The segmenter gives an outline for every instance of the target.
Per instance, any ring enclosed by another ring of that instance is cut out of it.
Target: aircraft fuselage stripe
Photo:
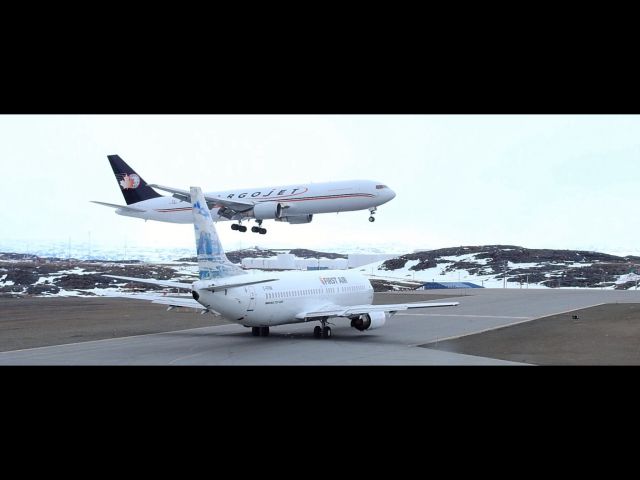
[[[258,203],[271,202],[275,201],[290,202],[300,202],[304,201],[325,200],[331,200],[343,198],[354,198],[358,197],[375,198],[375,195],[371,194],[344,194],[340,195],[331,195],[311,197],[297,198],[281,198],[270,200],[263,200],[256,202]],[[169,213],[181,211],[190,211],[192,207],[178,207],[180,208],[166,209],[155,209],[155,211],[162,213]]]

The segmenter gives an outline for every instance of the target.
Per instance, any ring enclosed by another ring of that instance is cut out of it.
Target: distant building
[[[380,261],[385,261],[400,256],[397,254],[348,254],[348,268],[355,268],[372,263]]]
[[[333,269],[344,270],[357,267],[382,260],[386,260],[397,257],[397,255],[389,254],[350,254],[347,259],[341,258],[334,259],[324,258],[301,258],[289,253],[280,253],[276,257],[260,258],[246,258],[242,259],[242,267],[248,269],[287,270],[307,270],[311,267],[316,267],[313,269]]]
[[[417,288],[417,290],[445,289],[475,288],[485,288],[479,285],[469,282],[426,282],[422,286]]]
[[[348,264],[347,259],[307,258],[301,258],[289,253],[278,254],[276,257],[264,258],[244,258],[242,261],[243,268],[254,269],[283,270],[306,270],[310,267],[314,267],[324,269],[347,269]]]

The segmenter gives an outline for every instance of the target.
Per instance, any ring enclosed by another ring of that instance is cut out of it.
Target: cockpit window
[[[386,185],[376,185],[376,189],[382,189],[389,188]]]

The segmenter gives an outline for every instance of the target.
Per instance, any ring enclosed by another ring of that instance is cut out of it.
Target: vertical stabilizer
[[[108,159],[115,175],[118,183],[127,205],[135,204],[141,201],[163,196],[147,185],[147,184],[129,165],[117,155],[108,155]]]
[[[194,219],[194,227],[200,280],[214,279],[247,273],[229,261],[225,254],[216,231],[211,215],[202,191],[200,187],[191,187],[190,190]]]

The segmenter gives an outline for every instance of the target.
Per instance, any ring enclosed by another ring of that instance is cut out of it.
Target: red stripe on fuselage
[[[375,195],[369,194],[346,194],[342,195],[337,195],[316,197],[296,198],[284,199],[284,201],[289,202],[311,201],[318,200],[330,200],[344,198],[366,197],[371,198],[375,198]],[[262,203],[269,200],[265,200],[258,203]]]
[[[278,202],[282,201],[289,202],[314,201],[315,200],[329,200],[345,198],[353,198],[358,197],[375,198],[375,195],[371,194],[345,194],[341,195],[322,196],[316,197],[294,198],[281,198],[277,199]],[[174,212],[191,210],[192,207],[179,207],[181,208],[167,209],[156,209],[157,212],[164,213],[170,213]],[[277,201],[274,199],[272,200],[263,200],[256,202],[259,203],[270,202]]]

